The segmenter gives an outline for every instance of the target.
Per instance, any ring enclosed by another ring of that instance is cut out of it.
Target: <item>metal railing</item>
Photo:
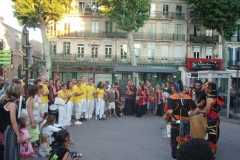
[[[193,42],[216,42],[216,44],[219,40],[219,36],[217,35],[208,36],[204,35],[203,34],[199,35],[190,34],[190,41]]]
[[[150,17],[148,18],[153,19],[179,19],[184,20],[185,18],[185,14],[183,13],[166,12],[158,11],[150,11],[149,15]]]
[[[114,63],[130,63],[130,55],[125,56],[117,55],[95,55],[93,58],[93,55],[89,54],[84,54],[80,55],[76,54],[67,54],[69,55],[63,54],[54,54],[56,55],[51,55],[51,60],[54,61],[61,61],[74,62],[78,61],[91,62],[95,62]],[[155,57],[143,56],[139,56],[141,57],[136,57],[136,59],[137,63],[144,64],[178,64],[176,65],[186,64],[186,58],[182,57]]]
[[[94,33],[90,31],[79,32],[75,31],[72,32],[68,30],[64,31],[61,31],[58,30],[54,31],[49,31],[47,34],[48,37],[52,36],[67,37],[79,37],[88,38],[86,37],[95,38],[127,38],[127,33],[125,32],[100,32]],[[133,37],[134,39],[138,39],[157,40],[164,40],[173,41],[171,40],[180,41],[185,41],[185,35],[183,34],[177,34],[161,33],[135,32],[133,33]]]
[[[229,41],[230,42],[240,42],[240,36],[234,36],[230,38]]]

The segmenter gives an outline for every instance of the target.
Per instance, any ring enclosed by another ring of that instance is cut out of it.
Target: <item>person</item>
[[[156,86],[156,90],[157,104],[157,111],[156,115],[161,116],[163,115],[163,94],[162,96],[163,92],[161,90],[159,85]]]
[[[119,117],[123,115],[123,112],[122,114],[124,107],[122,100],[122,93],[120,88],[118,82],[115,82],[113,86],[115,90],[115,105],[116,115]]]
[[[55,120],[56,122],[56,117],[53,115],[49,115],[46,122],[43,126],[42,130],[41,131],[42,134],[49,134],[51,138],[49,145],[50,144],[54,144],[56,138],[56,134],[60,129],[61,131],[61,129],[55,126],[54,127]]]
[[[206,93],[203,87],[202,81],[201,80],[197,80],[195,84],[196,94],[196,104],[199,109],[201,109],[205,108],[206,104]]]
[[[213,154],[214,152],[214,157],[216,157],[217,141],[218,143],[219,134],[219,130],[220,118],[219,114],[218,114],[220,110],[220,106],[218,102],[217,88],[215,83],[213,82],[208,82],[207,85],[207,93],[208,95],[205,109],[201,110],[199,110],[199,113],[206,114],[207,116],[207,141],[209,142],[212,149]]]
[[[233,110],[234,108],[234,101],[236,97],[237,91],[237,89],[236,84],[232,84],[232,86],[230,90],[230,109]]]
[[[169,121],[169,117],[171,117],[171,139],[170,137],[172,152],[172,156],[175,160],[176,159],[177,155],[177,150],[181,144],[190,139],[190,130],[189,117],[191,117],[196,114],[197,114],[198,110],[196,109],[197,107],[189,95],[185,94],[182,93],[183,89],[182,81],[180,80],[179,80],[173,84],[172,90],[173,94],[169,97],[168,102],[168,109],[165,115],[164,116],[165,121],[167,122]],[[191,113],[189,115],[188,111],[189,112]]]
[[[100,81],[97,86],[96,93],[96,111],[95,109],[96,118],[95,116],[96,120],[105,120],[104,109],[104,107],[105,103],[103,99],[104,97],[104,87],[103,82]]]
[[[41,157],[45,157],[49,156],[50,151],[51,147],[49,145],[50,139],[50,135],[48,134],[42,134],[41,137],[41,143],[39,149],[39,154]]]
[[[108,104],[109,114],[110,119],[111,117],[111,111],[113,108],[113,112],[116,119],[118,116],[116,115],[115,106],[115,97],[114,99],[115,95],[115,92],[113,87],[111,87],[111,88],[106,94],[106,98],[107,96],[106,100]]]
[[[31,136],[34,136],[31,140],[33,147],[38,147],[38,145],[36,143],[39,139],[40,132],[39,127],[40,119],[41,121],[39,110],[39,105],[35,100],[34,98],[35,96],[38,92],[38,86],[36,85],[30,85],[28,88],[28,98],[26,102],[26,108],[28,113],[28,117],[30,120],[29,128],[29,132]]]
[[[39,108],[40,116],[43,117],[44,111],[44,110],[45,109],[41,108],[42,104],[41,94],[43,93],[43,86],[42,85],[38,85],[38,93],[34,96],[34,100],[39,104]]]
[[[132,84],[131,80],[128,80],[128,84],[125,88],[125,95],[126,93],[125,100],[125,108],[124,115],[134,115],[133,111],[134,105],[133,101],[134,87]]]
[[[35,137],[32,135],[31,137],[29,134],[29,130],[28,128],[29,122],[28,118],[27,118],[23,116],[19,118],[20,124],[20,130],[22,141],[22,143],[20,145],[20,154],[21,160],[28,160],[30,156],[35,157],[33,158],[38,158],[38,157],[35,153],[33,149],[32,145],[30,141],[30,140]]]
[[[92,119],[92,115],[94,111],[94,103],[95,87],[91,84],[93,84],[93,80],[91,77],[88,82],[88,85],[86,87],[86,100],[87,104],[85,105],[87,105],[86,109],[86,113],[85,114],[87,115],[85,115],[87,119]]]
[[[3,133],[4,145],[4,160],[16,159],[20,159],[20,148],[19,144],[22,141],[20,131],[19,133],[19,128],[17,119],[18,115],[18,106],[13,102],[16,100],[20,98],[20,97],[23,93],[23,88],[19,85],[14,83],[6,86],[5,87],[5,94],[1,105],[3,106],[2,113],[2,117],[9,122],[7,127],[6,128]]]
[[[86,105],[86,86],[87,86],[85,82],[85,77],[83,76],[81,76],[80,80],[80,84],[79,89],[81,93],[80,98],[81,100],[80,105],[82,109],[81,115],[79,121],[80,121],[82,122],[87,120],[85,117],[86,107],[87,103]]]
[[[39,84],[43,86],[43,93],[41,94],[42,104],[41,108],[42,108],[44,112],[48,112],[48,96],[49,92],[48,87],[46,83],[46,77],[44,76],[41,77],[41,83]]]
[[[109,91],[110,91],[111,87],[111,84],[110,86],[109,81],[105,81],[106,90]]]
[[[67,100],[66,109],[66,120],[67,126],[72,126],[71,120],[73,105],[73,100],[72,87],[73,85],[71,81],[68,81],[66,85],[67,89],[66,87],[66,94],[68,98]]]
[[[44,125],[45,124],[47,120],[49,115],[48,112],[45,112],[43,115],[43,119],[41,121],[39,126],[40,130],[41,130]]]
[[[53,160],[51,159],[58,160],[68,160],[70,153],[71,152],[67,149],[70,147],[71,143],[70,135],[69,134],[67,130],[61,130],[57,133],[56,140],[56,144],[53,146],[51,151],[50,152],[49,160]],[[79,159],[77,156],[76,158],[72,158],[72,160],[77,160]]]
[[[49,88],[49,94],[48,95],[49,101],[48,105],[50,106],[50,105],[54,104],[54,99],[53,88],[54,90],[53,80],[51,77],[49,80],[48,90]]]
[[[206,140],[199,138],[195,138],[190,140],[189,140],[182,144],[178,150],[177,159],[178,160],[214,160],[213,153],[211,152],[211,148],[209,144]]]
[[[137,101],[136,116],[138,117],[142,117],[144,113],[143,112],[143,102],[146,95],[145,96],[144,86],[142,85],[140,86],[139,84],[137,92],[137,98],[136,96]]]
[[[57,96],[58,98],[58,93],[61,89],[61,82],[58,78],[56,81],[55,79],[55,84],[53,88],[53,94],[54,100]]]
[[[83,123],[79,121],[79,120],[81,116],[82,110],[81,99],[80,95],[82,94],[79,89],[80,83],[79,79],[77,82],[74,78],[72,81],[73,85],[72,92],[74,96],[73,99],[75,106],[75,123],[76,125],[80,125]]]
[[[60,125],[64,128],[68,125],[66,121],[66,113],[67,109],[66,108],[66,104],[64,103],[65,104],[58,105],[58,111],[59,109],[58,114],[59,114],[58,117],[58,125]],[[66,101],[69,97],[66,93],[66,86],[63,82],[63,84],[61,84],[61,89],[58,93],[58,98],[60,98],[65,102],[67,102]]]
[[[155,107],[155,96],[153,92],[154,91],[150,91],[149,102],[149,113],[150,115],[154,115]]]

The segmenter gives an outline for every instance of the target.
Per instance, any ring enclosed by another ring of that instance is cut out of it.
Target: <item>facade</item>
[[[2,76],[5,78],[12,78],[18,75],[17,69],[18,65],[22,64],[22,58],[21,39],[21,32],[8,25],[4,23],[4,21],[3,17],[0,17],[0,48],[1,46],[0,50],[11,50],[12,52],[12,64],[2,65],[1,64],[0,72],[0,76]]]
[[[49,27],[47,35],[49,41],[52,64],[53,77],[55,80],[57,72],[60,76],[61,80],[65,82],[73,78],[79,79],[81,75],[89,79],[95,72],[95,82],[108,80],[112,82],[116,81],[116,77],[119,79],[129,79],[133,78],[132,73],[114,73],[114,66],[130,66],[130,56],[127,44],[128,42],[126,33],[116,28],[115,24],[110,22],[106,17],[102,17],[98,9],[98,4],[93,0],[76,0],[72,2],[72,10],[66,10],[66,13],[61,21],[53,24]],[[190,12],[184,0],[153,0],[150,6],[151,8],[149,13],[150,17],[144,26],[134,33],[134,41],[135,55],[137,60],[138,66],[155,66],[174,67],[179,71],[176,73],[162,73],[148,74],[150,73],[139,74],[139,79],[148,79],[152,81],[153,77],[157,75],[157,79],[158,83],[165,83],[170,79],[182,79],[188,86],[190,81],[185,72],[194,73],[196,70],[187,70],[187,58],[201,58],[208,59],[221,58],[221,45],[217,34],[213,31],[208,31],[196,24],[190,16]],[[44,66],[45,62],[44,60],[36,64]]]

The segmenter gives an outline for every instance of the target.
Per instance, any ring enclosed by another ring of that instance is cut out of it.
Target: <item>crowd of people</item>
[[[218,97],[216,89],[216,84],[212,82],[205,82],[204,84],[200,81],[196,82],[195,88],[184,88],[180,80],[174,83],[170,83],[168,88],[160,88],[160,86],[153,87],[149,81],[141,81],[137,87],[130,79],[127,84],[122,92],[117,82],[110,85],[108,81],[104,82],[99,82],[95,88],[91,77],[86,84],[85,77],[81,77],[80,80],[73,79],[64,84],[59,80],[53,81],[51,78],[48,82],[44,76],[36,80],[35,84],[29,85],[27,89],[27,96],[25,107],[24,102],[20,102],[20,96],[24,95],[24,90],[20,81],[13,80],[11,83],[5,85],[3,95],[1,98],[2,106],[1,110],[3,119],[5,119],[6,127],[0,136],[0,145],[5,147],[0,149],[4,156],[0,158],[5,159],[18,159],[18,156],[25,160],[29,157],[38,157],[36,153],[37,151],[41,157],[51,156],[50,146],[55,147],[60,144],[59,139],[67,139],[69,146],[73,145],[68,132],[62,131],[74,125],[81,125],[85,121],[93,119],[98,120],[104,120],[113,116],[117,118],[123,115],[130,115],[138,117],[143,117],[147,115],[145,114],[163,116],[167,123],[171,123],[171,137],[172,157],[177,158],[178,149],[183,143],[191,138],[189,119],[195,115],[200,114],[205,116],[207,120],[206,132],[208,141],[212,149],[212,153],[216,154],[217,143],[219,135],[219,125],[220,121],[218,113],[220,109],[218,101]],[[60,157],[68,157],[69,154],[67,149]],[[21,103],[23,108],[18,108]],[[125,102],[123,102],[123,96],[125,96]],[[66,141],[61,141],[62,145]],[[72,120],[74,116],[74,124]]]

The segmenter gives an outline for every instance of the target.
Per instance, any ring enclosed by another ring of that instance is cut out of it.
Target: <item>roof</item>
[[[174,73],[179,71],[174,67],[152,67],[148,66],[144,67],[140,66],[121,66],[117,67],[114,67],[114,71],[117,72],[130,72],[145,73]]]

